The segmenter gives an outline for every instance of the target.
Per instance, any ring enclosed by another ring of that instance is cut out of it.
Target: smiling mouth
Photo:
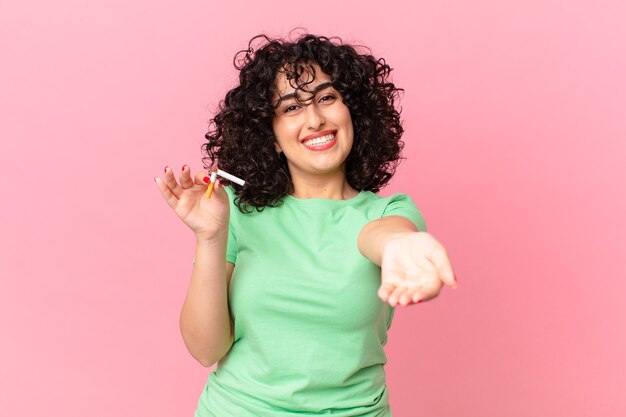
[[[302,142],[302,144],[308,147],[319,147],[327,144],[335,140],[336,136],[336,132],[327,135],[312,139],[308,140]]]

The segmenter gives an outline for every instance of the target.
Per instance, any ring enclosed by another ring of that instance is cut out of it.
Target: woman
[[[383,349],[396,304],[413,304],[435,298],[443,285],[457,286],[445,249],[427,232],[420,212],[406,193],[383,198],[375,194],[391,179],[400,158],[402,127],[393,103],[399,89],[387,80],[391,69],[384,61],[323,36],[305,35],[293,42],[259,36],[252,39],[248,49],[241,52],[239,85],[227,93],[203,145],[211,164],[246,181],[244,186],[222,184],[218,179],[211,199],[203,198],[209,178],[201,171],[192,178],[189,168],[184,165],[178,183],[171,169],[166,167],[165,180],[155,179],[165,200],[196,235],[196,254],[190,285],[180,316],[181,334],[191,354],[206,367],[219,363],[209,379],[197,407],[196,416],[291,416],[299,414],[350,416],[391,416],[384,370],[386,359]],[[256,50],[250,46],[260,37],[266,42]]]

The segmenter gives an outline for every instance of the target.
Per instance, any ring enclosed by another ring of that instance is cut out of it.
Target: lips
[[[333,135],[333,138],[329,141],[320,144],[310,145],[303,144],[304,147],[309,150],[314,151],[322,151],[328,149],[332,147],[337,143],[337,139],[335,135]]]
[[[302,143],[308,140],[314,139],[320,137],[326,136],[330,134],[336,134],[337,131],[335,130],[325,130],[305,137],[301,139],[301,143]]]

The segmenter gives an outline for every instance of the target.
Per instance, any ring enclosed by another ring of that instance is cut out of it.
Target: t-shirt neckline
[[[362,189],[357,195],[349,199],[342,200],[338,200],[325,198],[310,198],[302,199],[294,197],[288,194],[284,197],[286,201],[292,202],[296,204],[304,205],[311,204],[345,205],[348,205],[358,201],[366,195],[367,191]]]

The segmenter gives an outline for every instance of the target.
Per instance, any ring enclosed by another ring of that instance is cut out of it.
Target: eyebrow
[[[325,82],[315,87],[312,93],[314,95],[318,92],[322,90],[327,88],[332,87],[332,82]],[[278,103],[279,106],[284,100],[295,98],[295,90],[294,92],[286,95],[279,98]]]

